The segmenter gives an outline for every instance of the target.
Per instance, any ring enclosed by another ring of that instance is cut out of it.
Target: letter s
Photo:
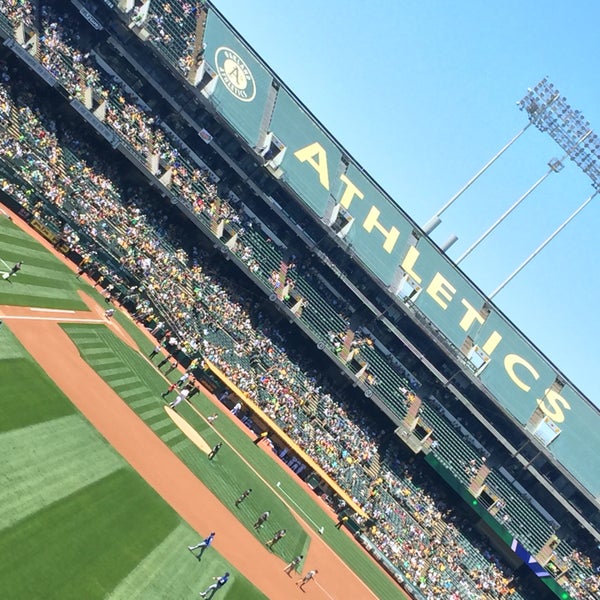
[[[548,388],[545,392],[544,398],[537,400],[538,405],[542,412],[556,423],[560,423],[564,422],[565,418],[563,410],[559,407],[560,403],[566,410],[570,410],[571,408],[568,402],[558,393]],[[547,406],[548,403],[550,407]]]

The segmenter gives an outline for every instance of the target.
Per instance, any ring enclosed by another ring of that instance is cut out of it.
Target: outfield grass
[[[0,329],[0,453],[5,459],[0,464],[0,586],[2,597],[14,600],[37,598],[54,599],[155,599],[192,597],[211,583],[211,576],[229,570],[233,575],[230,584],[220,592],[220,599],[249,598],[255,600],[266,598],[213,549],[205,555],[201,568],[185,547],[198,539],[198,534],[177,515],[141,478],[82,416],[26,352],[4,324]]]
[[[303,484],[268,453],[253,444],[251,439],[234,422],[224,416],[216,420],[213,428],[197,415],[195,409],[206,417],[214,412],[214,405],[202,395],[197,395],[192,399],[193,408],[184,403],[178,405],[178,411],[211,445],[222,438],[227,444],[212,462],[182,434],[164,411],[165,402],[160,396],[167,386],[163,377],[149,361],[120,340],[106,326],[91,324],[62,324],[63,328],[77,346],[82,356],[121,397],[250,530],[256,516],[266,509],[273,510],[271,526],[265,533],[283,527],[291,531],[292,525],[283,511],[274,496],[285,492],[284,500],[291,503],[314,528],[324,527],[322,537],[342,559],[369,587],[380,598],[401,598],[405,597],[397,585],[379,569],[358,545],[342,531],[335,529],[332,519],[315,500],[313,495]],[[288,535],[275,548],[275,552],[287,560],[302,550],[290,546],[292,536]],[[253,488],[253,494],[237,509],[233,503],[246,486]],[[271,486],[265,485],[254,471],[255,469]],[[261,531],[258,535],[260,540],[268,539]]]
[[[23,267],[17,274],[6,280],[0,277],[0,304],[71,310],[88,310],[77,294],[80,283],[68,268],[42,246],[8,219],[0,215],[0,274],[8,272],[15,263],[23,261]]]

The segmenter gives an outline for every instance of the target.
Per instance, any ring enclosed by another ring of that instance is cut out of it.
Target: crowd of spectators
[[[403,565],[407,577],[430,597],[442,597],[450,590],[450,597],[495,598],[512,595],[516,592],[509,571],[498,557],[482,542],[471,536],[467,538],[462,532],[469,532],[471,527],[467,518],[455,511],[442,490],[428,485],[429,491],[418,483],[426,476],[415,461],[398,461],[398,448],[389,447],[383,476],[374,482],[367,508],[377,521],[371,532],[381,550]],[[470,590],[465,589],[464,582],[466,573],[473,584]],[[397,531],[398,527],[403,534],[398,538]]]
[[[0,160],[13,169],[17,177],[0,181],[3,191],[42,216],[46,202],[62,215],[63,235],[84,254],[102,246],[113,254],[123,272],[143,280],[143,288],[131,290],[138,298],[137,316],[152,322],[154,305],[175,325],[181,349],[192,355],[200,351],[217,365],[252,399],[284,428],[326,471],[341,480],[354,478],[369,482],[359,499],[376,523],[369,532],[378,545],[428,597],[451,598],[466,597],[465,585],[476,598],[513,594],[508,573],[495,558],[482,555],[482,565],[465,570],[464,545],[443,504],[411,483],[411,474],[384,466],[374,477],[371,469],[384,435],[378,423],[324,386],[317,374],[307,374],[286,347],[284,337],[265,314],[256,311],[256,302],[251,293],[220,279],[211,270],[205,252],[193,244],[182,245],[183,233],[158,202],[151,203],[144,188],[121,188],[118,172],[108,162],[98,160],[93,145],[49,117],[26,85],[12,85],[13,76],[6,65],[1,66],[0,123],[5,137],[0,145]],[[172,170],[172,188],[210,222],[220,218],[247,229],[249,220],[218,196],[210,172],[189,164],[160,128],[154,117],[126,99],[115,84],[106,82],[88,63],[90,57],[71,46],[78,34],[46,6],[42,10],[44,33],[40,53],[42,62],[74,96],[84,99],[86,88],[93,86],[95,97],[111,100],[106,121],[142,155],[158,154],[163,168]],[[596,574],[571,581],[574,597],[583,598],[599,586]],[[11,19],[32,18],[28,2],[9,2],[2,5]],[[237,251],[252,268],[262,268],[242,237]],[[254,354],[264,358],[261,368],[254,368],[249,359]],[[444,521],[447,527],[440,534],[434,526]],[[85,247],[83,237],[92,241],[92,247]]]
[[[196,22],[197,6],[202,4],[187,2],[172,4],[168,2],[162,4],[159,10],[150,12],[148,20],[145,24],[150,32],[150,41],[172,56],[182,74],[187,77],[197,58],[195,53],[196,43]],[[138,10],[133,17],[135,23],[141,25],[140,13]]]
[[[43,5],[41,9],[41,25],[43,30],[38,48],[39,61],[58,79],[69,95],[93,107],[104,105],[104,122],[116,135],[121,143],[140,156],[146,164],[154,163],[159,173],[166,174],[170,191],[188,204],[193,211],[214,229],[218,223],[235,228],[238,240],[233,250],[247,265],[250,271],[275,288],[279,286],[278,278],[257,246],[260,236],[253,235],[253,222],[226,200],[218,198],[214,177],[209,170],[191,161],[180,148],[180,142],[165,129],[158,118],[137,98],[132,98],[119,86],[117,81],[97,67],[93,56],[78,46],[79,30],[67,17],[52,7]],[[286,267],[289,275],[287,279],[288,287],[294,287],[297,281],[304,284],[304,289],[316,290],[313,299],[303,301],[305,321],[314,328],[322,320],[322,312],[328,311],[332,324],[343,330],[347,325],[347,316],[351,309],[341,298],[330,292],[317,275],[310,269],[297,267],[292,260]],[[363,380],[374,385],[378,382],[378,378],[366,372]],[[332,338],[329,345],[334,352],[339,351],[340,342]],[[281,257],[272,259],[276,267],[280,269]]]
[[[31,28],[33,24],[34,8],[32,3],[28,1],[12,0],[0,0],[0,15],[2,15],[2,20],[7,22],[5,23],[7,31],[12,34],[15,27],[22,24],[27,28]]]

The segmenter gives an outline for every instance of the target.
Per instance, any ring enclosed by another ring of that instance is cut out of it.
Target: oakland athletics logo
[[[227,47],[221,46],[215,51],[215,62],[219,77],[229,92],[243,102],[249,102],[253,100],[256,94],[256,85],[251,72],[243,60],[233,51]]]

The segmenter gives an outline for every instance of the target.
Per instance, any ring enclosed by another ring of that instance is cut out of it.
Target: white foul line
[[[313,579],[314,582],[316,586],[320,588],[327,597],[333,599],[331,600],[335,600],[335,598],[328,593],[326,589],[317,582],[316,579]]]
[[[27,320],[57,321],[64,322],[70,322],[93,323],[101,323],[110,324],[109,320],[103,319],[85,319],[81,318],[55,317],[48,317],[26,316],[18,316],[2,315],[2,320],[14,319]]]
[[[320,534],[323,534],[324,530],[323,526],[319,527],[297,503],[292,499],[290,495],[285,492],[281,486],[281,483],[278,481],[276,484],[277,488],[289,499],[289,501],[295,505],[299,511],[303,513],[306,519],[312,523],[317,529]]]
[[[74,310],[56,309],[39,308],[35,307],[31,307],[30,310],[33,311],[41,312],[62,313],[68,313],[72,314],[76,312]]]

